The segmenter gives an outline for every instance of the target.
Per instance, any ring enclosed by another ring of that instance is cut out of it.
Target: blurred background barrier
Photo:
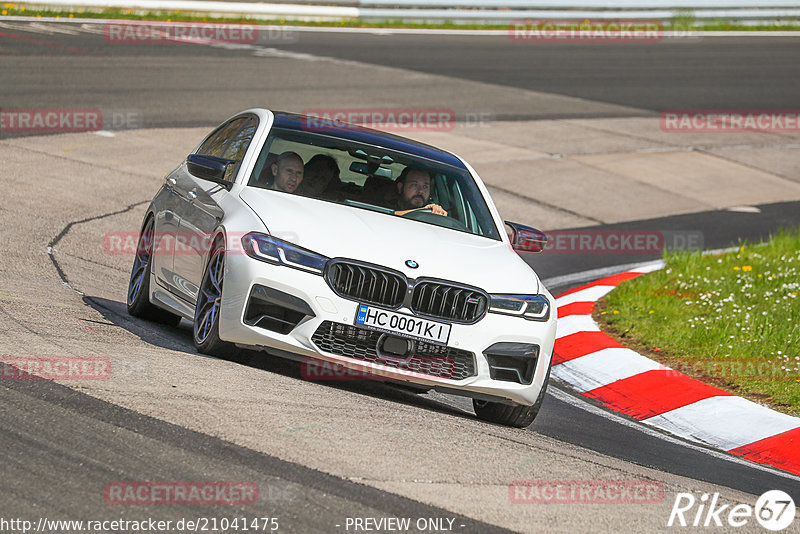
[[[180,0],[25,0],[22,4],[41,7],[88,9],[117,8],[143,12],[174,10],[218,16],[244,16],[257,19],[283,19],[316,21],[350,19],[360,19],[368,21],[447,22],[459,24],[504,24],[523,20],[546,21],[565,21],[656,20],[673,24],[680,29],[689,29],[696,24],[725,22],[748,25],[795,23],[800,19],[800,1],[796,0],[298,0],[264,3],[232,1]]]

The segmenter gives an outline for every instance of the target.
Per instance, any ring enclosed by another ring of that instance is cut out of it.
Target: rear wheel
[[[193,327],[193,335],[194,343],[199,352],[216,356],[231,356],[235,348],[229,343],[222,341],[219,336],[219,321],[225,266],[225,247],[222,239],[217,239],[208,262],[199,290]]]
[[[144,319],[157,322],[171,326],[176,326],[180,321],[181,317],[154,306],[149,300],[149,289],[154,242],[154,219],[149,217],[138,239],[136,254],[129,282],[127,298],[127,308],[130,315]]]
[[[541,390],[534,404],[529,406],[516,404],[513,405],[496,402],[473,399],[473,407],[478,418],[485,421],[520,428],[526,428],[534,421],[540,409],[544,399],[550,374],[550,369],[549,367]]]

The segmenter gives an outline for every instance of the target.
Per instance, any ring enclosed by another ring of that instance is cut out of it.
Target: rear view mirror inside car
[[[380,167],[374,170],[374,172],[370,173],[369,166],[367,163],[363,162],[353,161],[349,167],[349,171],[365,175],[370,175],[388,178],[391,179],[392,177],[392,173],[391,169]]]

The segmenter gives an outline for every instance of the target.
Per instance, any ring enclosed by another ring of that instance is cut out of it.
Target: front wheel
[[[520,428],[526,428],[533,422],[538,414],[544,399],[550,374],[550,367],[548,370],[544,382],[539,394],[534,404],[529,406],[516,404],[512,405],[496,402],[473,399],[473,407],[478,418],[485,421]]]
[[[149,300],[149,289],[154,249],[154,219],[149,217],[138,239],[136,254],[129,282],[127,297],[127,310],[130,315],[144,319],[157,322],[171,326],[176,326],[180,321],[181,317],[154,306]]]
[[[218,356],[229,356],[233,351],[232,345],[221,340],[219,336],[219,320],[225,269],[225,249],[223,239],[218,239],[215,243],[200,286],[195,312],[193,327],[193,342],[200,353]]]

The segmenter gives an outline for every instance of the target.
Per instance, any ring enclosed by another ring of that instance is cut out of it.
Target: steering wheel
[[[447,216],[445,216],[434,214],[430,208],[411,211],[403,215],[403,217],[453,229],[464,231],[469,231],[468,227],[462,222]]]

